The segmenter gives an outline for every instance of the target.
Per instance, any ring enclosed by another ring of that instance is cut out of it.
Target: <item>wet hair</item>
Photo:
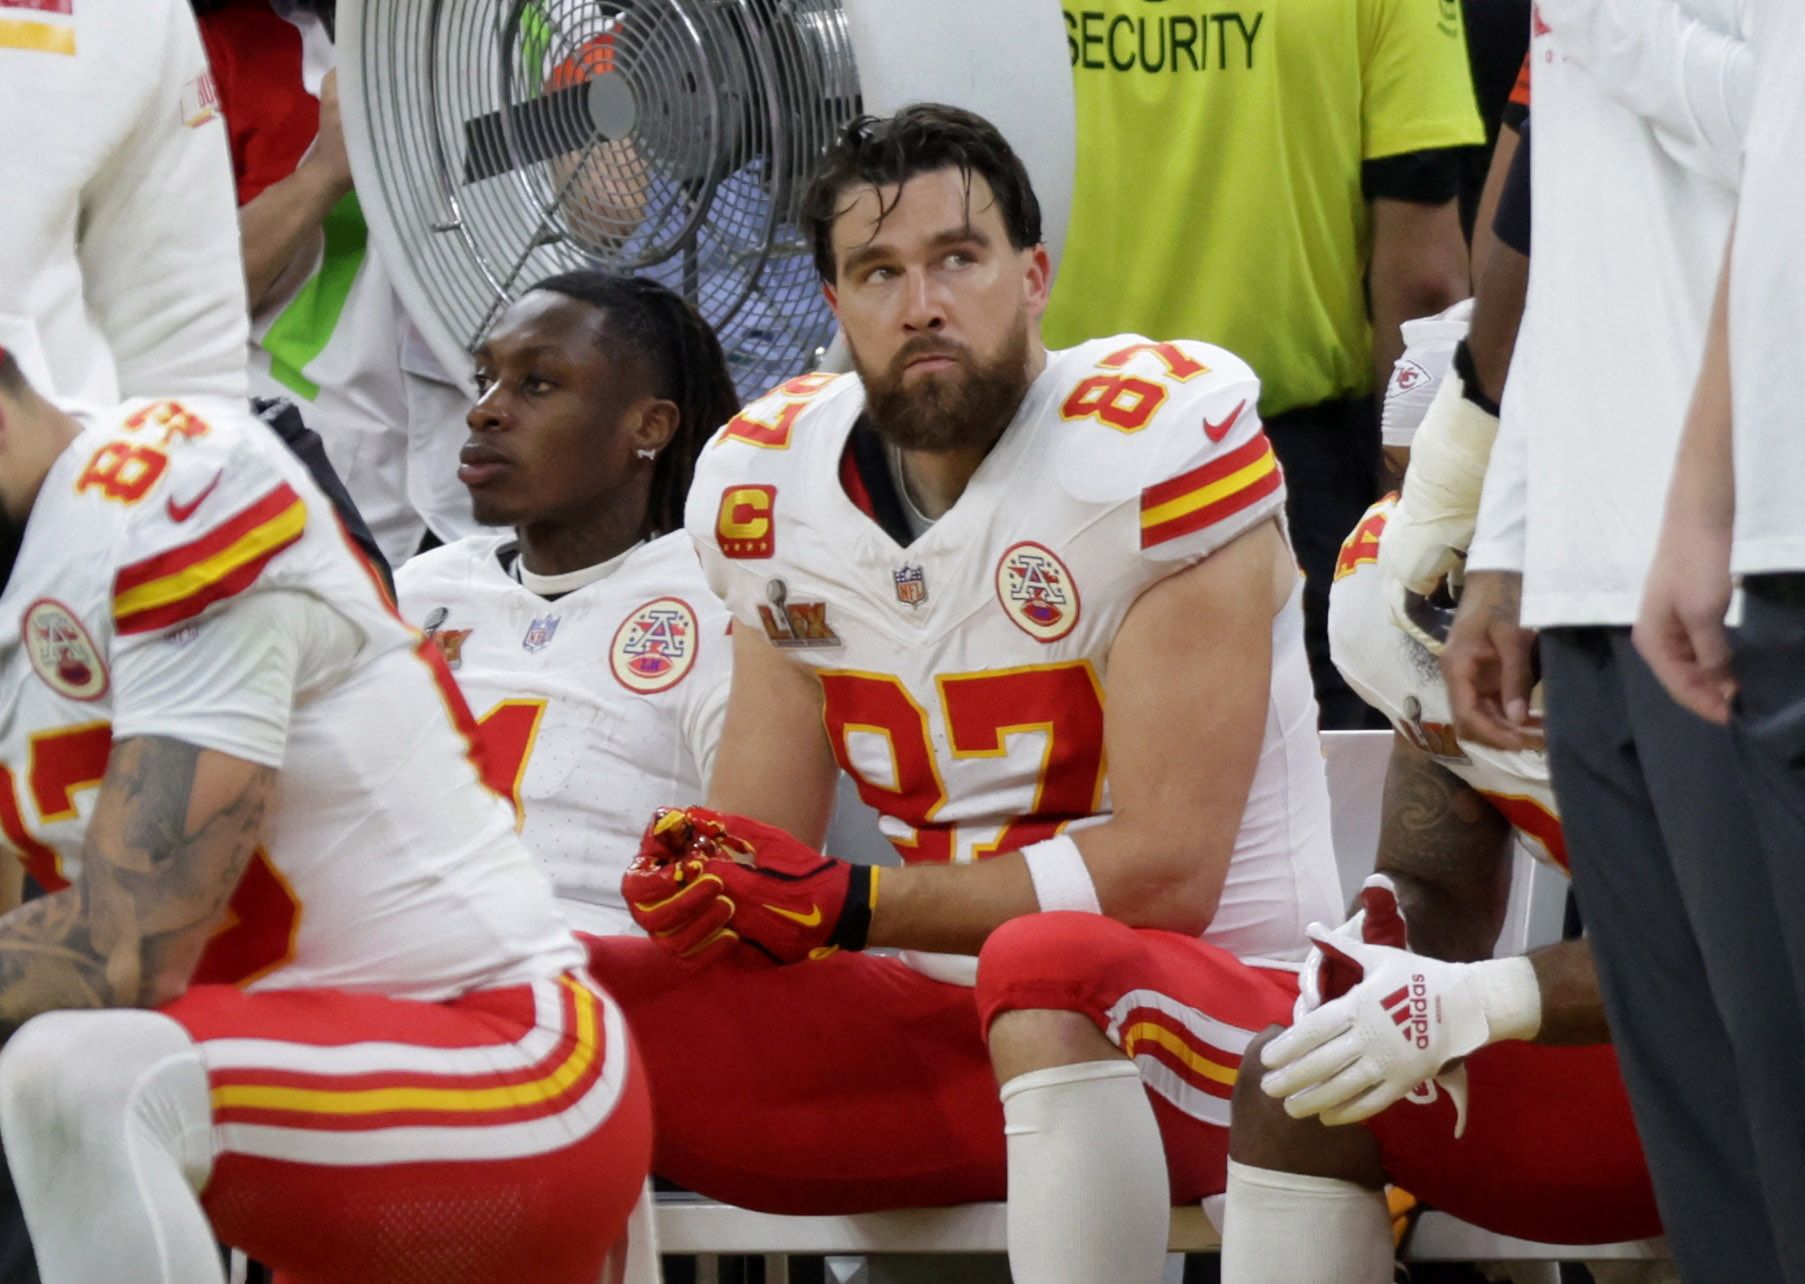
[[[646,394],[674,402],[680,414],[676,432],[656,460],[642,534],[648,538],[680,528],[696,458],[713,433],[737,413],[740,405],[719,340],[709,324],[689,301],[654,280],[580,269],[537,281],[529,290],[551,292],[588,304],[606,316],[605,345],[610,356],[624,349],[640,361],[647,378]]]
[[[938,103],[917,103],[887,118],[864,116],[850,122],[828,154],[802,200],[802,221],[810,236],[816,266],[822,280],[832,284],[837,277],[831,235],[834,222],[846,208],[848,189],[899,185],[919,174],[947,168],[960,169],[966,184],[968,219],[971,176],[981,175],[991,189],[1012,246],[1020,252],[1042,241],[1041,211],[1024,164],[992,123],[970,111]],[[895,198],[880,209],[879,227],[895,206]]]

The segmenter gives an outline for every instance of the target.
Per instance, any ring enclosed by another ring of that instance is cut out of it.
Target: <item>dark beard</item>
[[[1014,416],[1028,390],[1028,325],[1024,315],[995,357],[985,362],[969,349],[925,336],[906,344],[881,375],[867,369],[853,352],[853,363],[865,387],[868,418],[882,439],[901,449],[937,453],[972,447],[986,448],[995,442]],[[912,389],[904,386],[903,369],[907,363],[929,353],[946,353],[958,362],[942,375],[920,378]]]

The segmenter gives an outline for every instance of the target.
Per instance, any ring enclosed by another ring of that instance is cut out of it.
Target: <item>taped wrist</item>
[[[1068,910],[1102,914],[1096,889],[1077,844],[1069,836],[1059,835],[1028,846],[1023,852],[1041,911]]]
[[[850,869],[850,879],[846,898],[840,917],[828,939],[828,944],[849,951],[859,951],[865,948],[874,911],[881,871],[880,867],[865,865],[852,865]]]
[[[1457,373],[1444,381],[1412,444],[1411,462],[1404,482],[1403,505],[1416,522],[1438,527],[1448,523],[1450,529],[1442,534],[1449,547],[1464,549],[1476,522],[1485,473],[1500,422],[1465,395],[1467,381]]]

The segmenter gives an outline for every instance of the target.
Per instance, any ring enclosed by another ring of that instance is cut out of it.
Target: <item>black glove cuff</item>
[[[872,916],[872,888],[875,869],[867,865],[853,865],[851,870],[847,895],[841,915],[829,939],[829,944],[851,952],[865,949]]]

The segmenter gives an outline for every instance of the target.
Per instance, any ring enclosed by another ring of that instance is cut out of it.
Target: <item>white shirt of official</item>
[[[247,311],[228,144],[205,54],[188,0],[82,0],[67,14],[45,4],[6,8],[11,37],[0,45],[0,340],[39,390],[68,402],[109,408],[123,397],[246,396]]]
[[[1736,507],[1732,568],[1737,575],[1805,571],[1805,507],[1799,491],[1805,476],[1805,368],[1801,362],[1801,335],[1805,335],[1805,244],[1800,241],[1805,218],[1805,23],[1797,0],[1770,0],[1763,14],[1756,99],[1740,197],[1731,274],[1729,323],[1732,378]]]
[[[1523,574],[1522,622],[1529,627],[1632,624],[1656,537],[1679,433],[1702,355],[1705,329],[1734,201],[1732,189],[1754,67],[1743,37],[1752,0],[1543,0],[1532,44],[1534,239],[1528,295],[1468,566]]]

